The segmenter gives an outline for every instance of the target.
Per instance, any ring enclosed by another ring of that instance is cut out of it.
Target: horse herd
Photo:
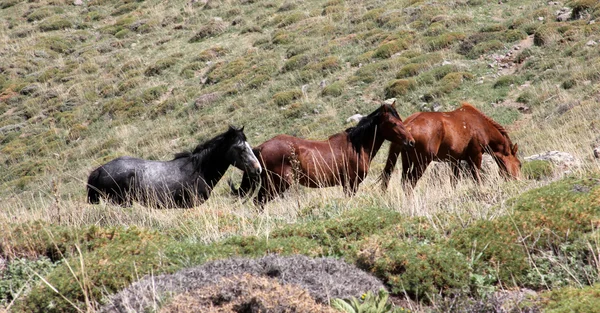
[[[225,132],[196,147],[193,152],[178,153],[172,161],[151,161],[128,157],[117,158],[95,169],[89,176],[87,186],[89,203],[98,203],[102,197],[115,204],[128,205],[135,201],[154,207],[191,207],[208,199],[213,188],[231,164],[244,172],[239,189],[230,184],[233,193],[240,196],[252,196],[256,204],[261,206],[287,190],[295,182],[307,187],[318,188],[341,185],[346,195],[353,195],[367,175],[370,164],[386,139],[391,142],[388,158],[380,179],[386,190],[398,157],[402,157],[402,180],[408,186],[414,186],[432,161],[445,161],[451,164],[455,180],[460,176],[460,162],[465,161],[473,178],[480,183],[480,173],[483,152],[492,155],[504,177],[519,178],[521,164],[517,157],[518,145],[512,143],[505,129],[499,124],[468,103],[462,103],[462,107],[450,112],[421,112],[411,115],[403,123],[394,105],[384,104],[360,121],[356,126],[332,135],[326,140],[320,141],[303,139],[287,135],[278,135],[254,148],[250,148],[243,130],[231,127]]]

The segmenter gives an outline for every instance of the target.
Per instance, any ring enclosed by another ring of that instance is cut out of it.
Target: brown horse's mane
[[[367,116],[362,118],[356,126],[348,128],[344,131],[348,134],[348,139],[352,144],[352,145],[357,152],[361,150],[363,145],[365,136],[369,136],[373,139],[373,133],[379,121],[379,118],[382,113],[384,106],[386,107],[388,112],[399,119],[400,117],[395,108],[388,104],[384,104],[374,111]]]
[[[504,127],[486,115],[478,109],[469,103],[465,102],[462,102],[461,104],[463,108],[467,108],[472,110],[476,112],[497,129],[507,140],[510,146],[512,146],[512,143],[510,138],[508,135],[508,133]]]

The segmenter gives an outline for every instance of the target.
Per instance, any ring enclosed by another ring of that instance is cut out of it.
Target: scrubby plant
[[[454,43],[464,39],[465,35],[459,32],[450,32],[426,39],[424,48],[429,51],[435,51],[446,48]]]
[[[220,34],[224,32],[227,28],[227,24],[220,19],[211,19],[208,23],[204,24],[200,29],[189,41],[191,43],[199,42],[209,37],[215,36]]]
[[[8,261],[5,269],[0,268],[0,307],[7,304],[21,294],[27,294],[28,289],[39,281],[39,278],[44,276],[57,266],[57,263],[53,263],[48,257],[41,257],[37,259],[31,260],[24,258],[19,258]]]
[[[39,29],[44,32],[59,30],[69,28],[73,26],[72,22],[69,20],[59,16],[55,16],[47,19],[43,21],[39,24]]]
[[[498,88],[507,87],[514,84],[518,84],[520,80],[519,77],[512,75],[505,75],[500,77],[494,82],[493,86],[494,88]]]
[[[145,69],[144,74],[144,75],[149,76],[155,76],[159,75],[165,70],[171,67],[177,63],[177,59],[173,57],[168,57],[170,58],[166,58],[158,60],[153,64],[152,64]]]
[[[360,299],[353,297],[349,299],[334,299],[330,302],[332,307],[340,311],[347,313],[391,313],[410,312],[403,308],[398,308],[388,301],[389,295],[385,289],[380,289],[378,293],[374,293],[370,291],[362,295]]]
[[[394,41],[387,42],[381,45],[374,51],[373,56],[373,57],[378,58],[389,58],[396,53],[397,53],[407,48],[408,46],[407,42],[406,42],[402,40],[392,40]]]
[[[398,79],[391,82],[385,87],[384,94],[385,98],[392,98],[405,95],[410,91],[414,89],[417,85],[415,79]]]
[[[553,173],[554,167],[552,162],[540,160],[533,160],[523,163],[521,171],[523,176],[528,179],[533,179],[538,180],[551,177]]]
[[[324,87],[321,93],[324,96],[328,96],[337,97],[342,95],[345,87],[345,83],[341,81],[337,81],[333,83]]]
[[[273,95],[272,99],[275,104],[280,107],[285,106],[289,104],[293,101],[299,99],[303,96],[302,92],[299,90],[288,90],[290,91],[285,91],[279,92]]]
[[[429,67],[425,64],[419,63],[411,63],[402,67],[398,73],[396,74],[396,78],[398,79],[411,77],[419,75],[419,74],[424,71]]]

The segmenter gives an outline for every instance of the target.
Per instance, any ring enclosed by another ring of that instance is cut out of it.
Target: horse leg
[[[403,181],[405,186],[412,188],[414,188],[417,182],[422,176],[428,166],[432,161],[431,157],[424,156],[413,151],[410,153],[402,152],[403,176]]]
[[[391,176],[393,172],[399,156],[403,148],[399,145],[392,143],[389,150],[387,159],[386,164],[380,178],[382,183],[382,189],[385,191],[388,187]]]
[[[475,157],[473,157],[469,158],[468,162],[473,179],[479,184],[481,184],[480,170],[481,168],[482,158],[482,154],[480,153],[475,155]]]
[[[289,188],[292,182],[292,168],[284,165],[279,172],[280,174],[273,172],[269,172],[265,171],[261,175],[261,185],[257,196],[254,200],[255,204],[263,208],[265,204],[284,192]]]
[[[460,165],[460,160],[455,160],[457,161],[452,161],[450,164],[452,168],[453,174],[451,181],[452,186],[455,187],[458,182],[460,178],[460,174],[461,170]]]

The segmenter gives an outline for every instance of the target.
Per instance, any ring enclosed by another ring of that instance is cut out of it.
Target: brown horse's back
[[[459,161],[466,161],[471,169],[471,175],[480,182],[479,171],[481,165],[483,153],[491,153],[502,172],[513,177],[518,177],[520,170],[520,163],[516,157],[517,148],[510,140],[506,131],[502,126],[485,115],[468,103],[463,103],[462,107],[450,112],[422,112],[411,115],[405,121],[405,126],[415,140],[415,149],[405,149],[398,145],[392,144],[382,176],[383,187],[386,187],[399,155],[402,154],[403,179],[411,182],[413,186],[422,175],[430,162],[435,161],[446,161],[452,164],[455,178],[459,175]]]
[[[416,144],[415,149],[425,154],[435,156],[435,159],[440,161],[462,159],[464,158],[466,153],[488,143],[489,134],[487,134],[488,127],[485,120],[469,106],[464,106],[450,112],[419,112],[408,117],[405,121],[405,125],[411,134],[415,139]]]

